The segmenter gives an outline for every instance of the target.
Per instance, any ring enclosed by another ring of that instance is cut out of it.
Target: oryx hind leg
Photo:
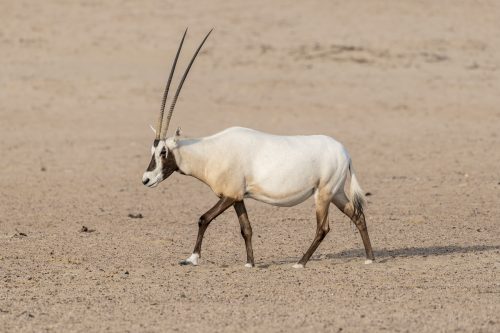
[[[247,257],[247,261],[245,265],[247,267],[253,267],[255,266],[253,254],[252,241],[252,229],[250,224],[245,206],[243,201],[237,201],[233,204],[238,217],[240,225],[241,234],[245,242]]]
[[[316,216],[317,222],[317,226],[315,238],[307,251],[299,261],[299,262],[292,267],[297,268],[303,268],[306,264],[312,255],[316,250],[329,231],[330,230],[329,226],[328,215],[329,207],[331,200],[330,194],[321,194],[318,190],[315,194]]]
[[[234,204],[235,200],[227,197],[222,197],[217,204],[204,214],[200,218],[198,222],[199,229],[197,238],[193,253],[190,257],[185,260],[183,260],[178,264],[185,265],[198,265],[198,260],[201,256],[201,247],[204,234],[210,222]]]
[[[356,226],[359,232],[363,242],[367,259],[365,261],[366,264],[370,264],[374,260],[374,256],[368,232],[365,217],[363,211],[356,212],[354,208],[353,202],[348,199],[343,190],[333,197],[332,202],[346,215],[347,215]]]

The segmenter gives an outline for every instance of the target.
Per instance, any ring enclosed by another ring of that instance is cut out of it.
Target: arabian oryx
[[[252,230],[244,203],[244,198],[250,198],[276,206],[293,206],[303,202],[313,194],[315,199],[317,226],[315,238],[307,251],[294,267],[303,268],[329,231],[328,213],[331,202],[353,221],[359,231],[365,248],[367,259],[364,263],[372,263],[374,257],[363,212],[365,203],[364,195],[356,178],[349,155],[343,145],[330,137],[322,135],[300,136],[277,136],[246,128],[232,127],[210,136],[199,138],[181,138],[178,129],[173,137],[166,138],[167,131],[174,108],[183,84],[196,57],[211,32],[207,34],[193,56],[181,80],[173,99],[165,124],[163,119],[164,109],[171,81],[187,30],[186,28],[176,54],[164,93],[159,118],[155,132],[156,136],[151,149],[152,157],[148,167],[142,178],[143,184],[153,188],[176,171],[181,174],[193,176],[209,186],[219,198],[218,202],[198,220],[198,234],[192,255],[179,263],[198,265],[203,237],[210,222],[230,207],[234,207],[239,220],[242,236],[245,242],[247,255],[246,267],[253,267]]]

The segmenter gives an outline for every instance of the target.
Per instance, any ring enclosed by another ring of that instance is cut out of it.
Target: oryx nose
[[[146,178],[142,180],[142,182],[145,186],[149,181],[151,179],[148,178]]]

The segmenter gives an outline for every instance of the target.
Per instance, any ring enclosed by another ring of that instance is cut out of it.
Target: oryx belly
[[[300,189],[296,192],[285,192],[259,189],[258,191],[251,189],[245,194],[245,198],[250,198],[269,204],[277,206],[290,207],[298,204],[304,201],[310,197],[314,193],[315,189],[313,188],[309,188],[307,189]]]

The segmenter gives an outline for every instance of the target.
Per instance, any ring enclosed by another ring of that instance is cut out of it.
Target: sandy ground
[[[500,32],[500,3],[496,1],[307,1],[178,1],[0,1],[0,332],[156,332],[177,331],[232,332],[325,331],[500,332]],[[367,219],[377,262],[365,266],[361,240],[346,217],[331,207],[331,231],[305,269],[297,270],[291,267],[308,247],[315,233],[314,205],[312,199],[294,208],[276,208],[253,201],[246,201],[254,232],[255,269],[244,269],[245,253],[235,213],[230,209],[213,223],[206,234],[201,267],[181,267],[176,263],[190,254],[195,240],[198,217],[218,200],[207,187],[194,179],[176,174],[153,190],[141,185],[141,176],[148,163],[153,135],[147,125],[155,123],[166,76],[184,27],[191,27],[179,68],[183,68],[204,34],[212,27],[216,28],[188,78],[171,125],[181,126],[187,136],[204,136],[236,124],[283,135],[321,133],[333,136],[348,147],[363,189],[370,192]],[[127,216],[142,213],[142,220]],[[79,232],[84,225],[93,232]]]

